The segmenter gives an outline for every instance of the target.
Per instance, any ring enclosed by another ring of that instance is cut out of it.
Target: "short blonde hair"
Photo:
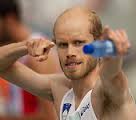
[[[95,39],[99,39],[101,35],[103,30],[102,23],[99,16],[97,15],[95,11],[91,10],[89,10],[88,15],[89,13],[88,17],[89,15],[89,20],[91,25],[89,25],[93,27],[90,27],[90,34],[92,34],[94,38]]]
[[[90,34],[92,34],[94,38],[95,39],[99,39],[102,33],[102,28],[103,30],[102,23],[99,16],[97,15],[95,11],[89,9],[89,8],[82,6],[79,7],[79,8],[84,11],[86,12],[84,13],[87,13],[89,19],[90,25]],[[56,25],[63,15],[70,11],[71,11],[75,8],[74,7],[66,10],[61,14],[60,15],[57,19],[54,25],[53,32],[55,38],[55,29]],[[54,41],[55,43],[55,40]]]

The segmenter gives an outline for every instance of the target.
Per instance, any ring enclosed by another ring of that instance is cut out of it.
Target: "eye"
[[[77,40],[75,41],[74,42],[75,47],[76,46],[80,46],[86,43],[84,42],[86,41]]]
[[[60,48],[67,48],[68,46],[68,44],[66,43],[58,43],[57,47],[58,46]]]

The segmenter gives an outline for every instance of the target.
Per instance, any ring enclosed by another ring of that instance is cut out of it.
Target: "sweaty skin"
[[[18,62],[15,62],[18,58],[28,53],[36,58],[40,61],[47,59],[49,51],[53,46],[52,42],[43,39],[23,42],[12,44],[0,48],[0,54],[1,52],[0,61],[0,73],[4,78],[13,83],[25,89],[35,95],[48,99],[54,103],[57,112],[59,117],[60,104],[64,95],[69,89],[73,88],[75,96],[76,109],[78,107],[83,98],[89,90],[93,89],[92,98],[92,103],[94,111],[98,120],[135,120],[136,116],[135,114],[136,112],[135,104],[129,91],[128,82],[126,77],[122,69],[123,57],[127,52],[130,45],[126,34],[124,30],[118,30],[114,31],[108,27],[104,29],[103,33],[99,36],[98,34],[95,35],[91,32],[93,27],[98,27],[93,24],[92,17],[95,13],[90,11],[83,7],[74,7],[64,12],[57,20],[54,27],[54,40],[56,44],[59,58],[62,70],[63,70],[64,74],[58,74],[42,75],[35,72]],[[111,57],[102,59],[101,63],[96,59],[91,56],[85,55],[82,51],[82,47],[86,44],[92,42],[95,38],[99,38],[99,37],[104,39],[109,38],[114,42],[117,49],[117,53],[118,55],[114,58]]]

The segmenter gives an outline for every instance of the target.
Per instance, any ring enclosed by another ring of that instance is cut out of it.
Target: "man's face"
[[[92,42],[94,38],[92,37],[94,36],[89,33],[89,28],[90,26],[89,22],[87,18],[83,16],[79,17],[78,19],[78,17],[73,20],[74,19],[69,19],[67,22],[64,18],[64,23],[63,21],[58,25],[57,26],[55,30],[55,35],[56,43],[58,51],[59,58],[62,70],[67,77],[73,80],[77,80],[83,78],[95,68],[97,63],[97,60],[91,56],[87,55],[84,54],[82,50],[83,46],[88,43]]]
[[[2,45],[10,43],[12,39],[11,34],[9,31],[8,26],[5,21],[5,20],[0,18],[0,45]]]

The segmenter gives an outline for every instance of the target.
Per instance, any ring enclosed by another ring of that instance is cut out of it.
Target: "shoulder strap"
[[[73,97],[74,99],[73,90],[74,89],[70,89],[64,96],[61,103],[60,110],[60,120],[66,120],[68,114],[75,110],[74,107],[75,106],[74,104],[74,100]]]

